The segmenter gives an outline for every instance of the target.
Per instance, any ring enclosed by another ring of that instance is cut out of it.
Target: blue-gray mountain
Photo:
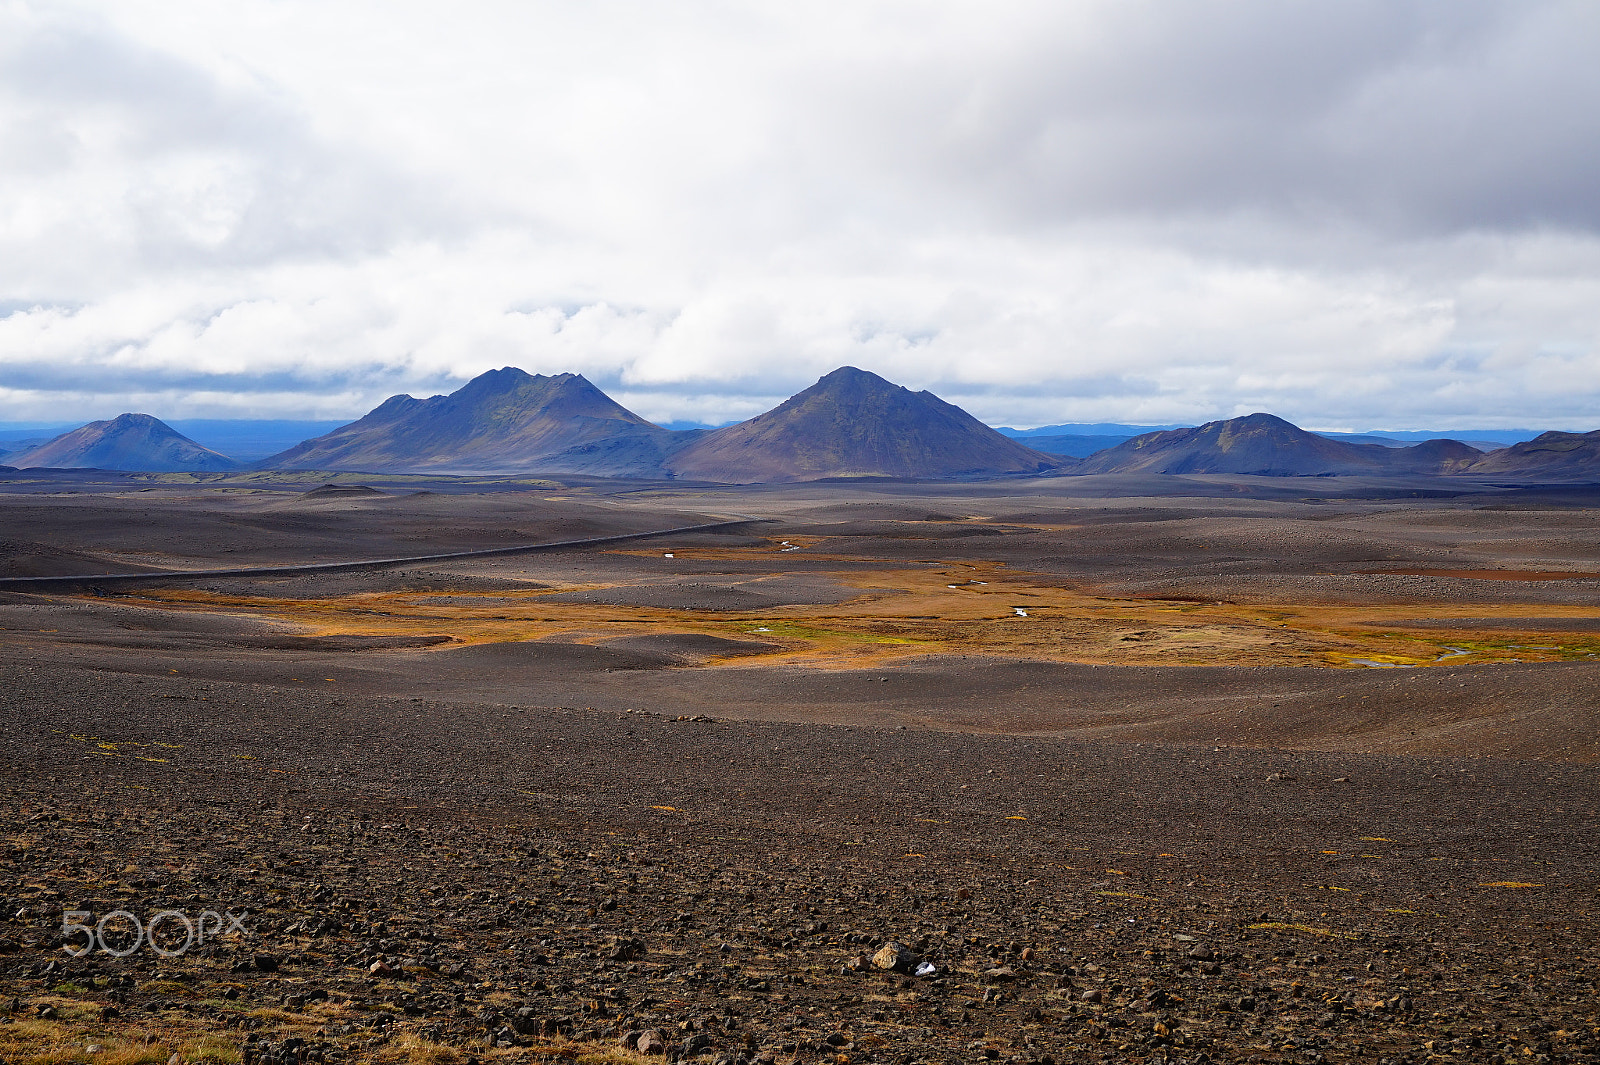
[[[4,464],[16,468],[87,468],[139,472],[224,471],[238,468],[239,464],[230,458],[196,443],[153,416],[140,413],[126,413],[109,420],[92,422],[63,434],[45,443],[6,456]]]
[[[261,462],[263,467],[376,472],[531,473],[686,479],[731,483],[782,482],[844,477],[974,478],[1055,472],[1067,461],[1034,450],[1004,436],[928,392],[912,392],[867,372],[846,366],[774,409],[746,422],[713,430],[671,431],[652,424],[620,406],[580,375],[533,376],[512,367],[485,373],[450,395],[418,400],[409,396],[394,396],[360,420]]]
[[[1551,480],[1590,480],[1600,477],[1600,430],[1584,433],[1552,431],[1544,433],[1535,438],[1492,453],[1474,467],[1474,472]]]
[[[1245,417],[1211,422],[1198,427],[1148,433],[1088,457],[1071,468],[1073,473],[1091,474],[1114,473],[1211,474],[1290,476],[1445,474],[1468,472],[1484,453],[1459,441],[1440,439],[1400,448],[1333,440],[1308,432],[1272,415],[1259,412]]]
[[[420,400],[405,394],[389,398],[363,418],[259,462],[262,468],[445,473],[558,473],[603,476],[659,477],[666,457],[702,434],[664,430],[622,407],[579,374],[534,375],[509,367],[480,374],[456,392]]]
[[[1295,476],[1468,474],[1519,480],[1600,481],[1600,433],[1549,433],[1488,454],[1456,439],[1431,439],[1409,447],[1389,438],[1381,444],[1308,432],[1272,415],[1262,414],[1133,436],[1081,432],[1126,426],[1056,426],[1032,435],[1013,429],[1006,436],[926,391],[916,393],[856,368],[844,366],[772,410],[742,423],[711,429],[674,430],[653,424],[619,405],[579,374],[533,375],[512,367],[484,373],[450,395],[391,397],[364,417],[255,463],[256,468],[456,474],[546,474],[738,483],[776,483],[841,478],[952,480],[1021,476],[1142,473]],[[0,458],[8,466],[91,467],[131,471],[230,470],[240,465],[146,414],[123,414]]]
[[[853,367],[842,367],[770,411],[744,422],[705,433],[666,461],[668,470],[682,478],[733,483],[775,483],[837,478],[884,477],[908,479],[962,479],[1060,472],[1070,461],[1038,451],[1006,437],[927,391],[915,392]]]

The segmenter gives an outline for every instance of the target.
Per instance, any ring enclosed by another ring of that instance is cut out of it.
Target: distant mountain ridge
[[[915,392],[855,367],[841,367],[771,410],[746,421],[713,428],[674,429],[656,425],[624,408],[579,374],[535,375],[507,366],[481,374],[449,395],[391,397],[360,418],[252,464],[252,468],[479,475],[543,474],[749,484],[861,478],[955,480],[1021,476],[1112,474],[1208,474],[1274,476],[1437,476],[1463,474],[1507,479],[1600,482],[1600,433],[1548,432],[1505,448],[1498,441],[1525,435],[1520,431],[1478,431],[1490,440],[1423,439],[1413,430],[1391,436],[1308,431],[1267,413],[1125,436],[1085,431],[1136,427],[1110,423],[1066,424],[1031,430],[993,429],[929,392]],[[147,414],[128,413],[40,442],[24,424],[0,432],[0,465],[146,471],[228,471],[244,465]],[[223,438],[257,444],[317,422],[192,422]]]
[[[1086,457],[1134,438],[1156,432],[1191,428],[1183,425],[1138,425],[1115,423],[1065,423],[1023,430],[1000,426],[997,431],[1038,450],[1053,454],[1075,457]],[[1307,430],[1318,436],[1349,443],[1378,445],[1391,448],[1405,448],[1434,439],[1455,439],[1485,453],[1525,440],[1530,440],[1538,434],[1527,430],[1466,430],[1458,432],[1400,431],[1374,431],[1362,433],[1321,430]]]
[[[281,452],[309,438],[327,433],[345,424],[345,420],[267,419],[168,419],[167,425],[205,447],[227,455],[240,462],[252,462]]]
[[[1075,458],[1084,458],[1132,439],[1132,435],[1094,435],[1070,434],[1017,437],[1011,438],[1034,449],[1050,454]]]
[[[126,413],[109,420],[92,422],[63,434],[47,442],[6,456],[5,464],[14,468],[89,468],[136,472],[225,471],[239,468],[239,464],[227,456],[199,445],[149,414]]]
[[[1181,424],[1061,423],[1025,429],[1018,429],[1007,426],[996,426],[996,431],[1010,438],[1022,440],[1037,437],[1073,436],[1117,436],[1125,439],[1154,432],[1188,427]]]
[[[1447,474],[1463,472],[1484,456],[1482,452],[1458,441],[1436,440],[1401,448],[1333,440],[1299,428],[1276,416],[1259,412],[1245,417],[1210,422],[1198,427],[1148,433],[1093,455],[1073,467],[1073,474],[1108,473],[1223,474],[1278,476],[1316,476],[1406,474]]]

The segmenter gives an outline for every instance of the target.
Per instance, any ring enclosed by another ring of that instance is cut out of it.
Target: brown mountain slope
[[[916,479],[970,478],[1054,472],[1071,461],[1037,452],[994,431],[965,412],[925,391],[916,393],[854,367],[843,367],[766,413],[742,423],[708,432],[667,459],[667,468],[680,478],[739,483],[787,482],[846,477],[886,477]]]

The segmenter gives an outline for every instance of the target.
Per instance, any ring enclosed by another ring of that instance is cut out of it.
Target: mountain
[[[666,460],[666,467],[679,478],[739,483],[789,482],[851,477],[888,477],[918,479],[972,478],[1053,472],[1069,464],[1004,437],[965,412],[925,391],[914,392],[854,367],[842,367],[772,410],[744,422],[705,433]]]
[[[345,420],[174,419],[167,422],[171,427],[206,447],[228,455],[241,462],[251,462],[276,454],[309,438],[329,432],[345,424]]]
[[[239,464],[225,455],[201,446],[153,416],[139,413],[124,413],[111,420],[91,422],[47,442],[7,456],[6,464],[16,468],[91,468],[137,472],[222,471],[236,469]]]
[[[1075,434],[1063,434],[1021,437],[1011,437],[1031,448],[1053,455],[1082,458],[1122,443],[1132,438],[1133,434],[1103,435]]]
[[[1331,439],[1354,443],[1376,444],[1387,447],[1400,448],[1435,439],[1455,439],[1483,452],[1490,452],[1524,440],[1532,439],[1537,434],[1530,431],[1486,431],[1471,430],[1453,433],[1418,431],[1351,433],[1332,431],[1314,431],[1318,435]]]
[[[1020,429],[1004,426],[996,427],[996,431],[1010,438],[1024,440],[1036,437],[1077,436],[1115,436],[1126,439],[1156,431],[1186,428],[1180,424],[1146,424],[1140,425],[1120,423],[1061,423],[1026,429]]]
[[[700,434],[670,432],[623,408],[579,374],[534,375],[509,367],[481,374],[453,393],[420,400],[407,395],[393,396],[360,419],[259,462],[260,467],[377,472],[504,473],[532,472],[589,474],[599,476],[659,476],[663,458]]]
[[[1470,473],[1534,477],[1561,480],[1600,480],[1600,429],[1586,433],[1546,432],[1532,440],[1515,444],[1486,456],[1471,467]]]
[[[1337,439],[1355,439],[1364,435],[1395,442],[1385,446],[1406,446],[1432,439],[1453,439],[1460,440],[1485,451],[1501,448],[1532,439],[1538,435],[1538,431],[1525,429],[1392,430],[1375,430],[1360,434],[1323,431],[1318,434]]]
[[[1106,473],[1241,474],[1292,476],[1435,474],[1459,472],[1483,456],[1478,450],[1454,440],[1433,440],[1411,447],[1396,448],[1326,439],[1269,414],[1259,413],[1245,417],[1211,422],[1198,427],[1145,434],[1087,458],[1072,469],[1075,474]]]
[[[66,424],[43,426],[12,423],[0,423],[6,427],[0,429],[0,450],[18,451],[45,443],[64,433],[76,428],[76,424]]]

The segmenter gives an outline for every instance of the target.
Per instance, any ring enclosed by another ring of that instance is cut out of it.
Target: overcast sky
[[[582,373],[647,418],[723,421],[752,415],[845,363],[939,394],[994,424],[1195,422],[1265,409],[1315,428],[1600,427],[1600,3],[1529,0],[1159,0],[704,2],[312,0],[0,0],[0,420],[83,420],[135,409],[166,417],[348,417],[392,394],[448,392],[488,367]]]

